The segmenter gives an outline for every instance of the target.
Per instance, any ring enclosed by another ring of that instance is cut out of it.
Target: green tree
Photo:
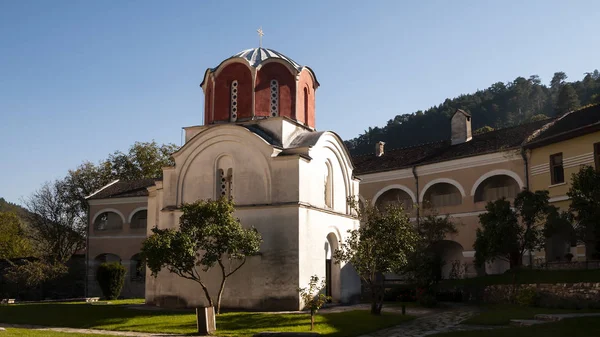
[[[519,240],[520,244],[519,257],[521,263],[523,254],[527,250],[531,252],[541,248],[544,243],[544,230],[550,209],[549,200],[549,194],[547,190],[533,192],[529,190],[523,190],[518,194],[513,203],[517,214],[520,218],[521,228]],[[530,267],[533,267],[532,254],[530,254]]]
[[[22,226],[19,218],[15,213],[9,212],[0,212],[0,260],[8,260],[16,258],[30,257],[33,252],[31,245]]]
[[[478,135],[486,133],[492,131],[494,131],[494,128],[491,127],[486,125],[487,126],[484,126],[475,130],[473,133],[473,135]]]
[[[104,296],[108,300],[114,300],[118,298],[122,290],[124,284],[126,271],[125,267],[118,262],[113,262],[111,263],[104,263],[99,266],[96,273],[96,278],[99,285]]]
[[[125,180],[133,180],[147,178],[158,178],[162,176],[162,167],[175,165],[171,156],[178,148],[175,144],[160,144],[153,142],[136,142],[129,149],[127,153],[116,151],[105,159],[96,164],[89,162],[84,162],[75,169],[69,171],[64,180],[67,194],[67,202],[73,206],[81,213],[81,217],[87,222],[87,204],[86,197],[116,179]]]
[[[541,248],[544,243],[544,229],[550,208],[549,204],[548,191],[535,191],[523,190],[516,197],[512,208],[509,201],[504,198],[486,204],[486,213],[479,215],[481,226],[476,232],[476,240],[474,246],[476,252],[475,261],[478,266],[483,266],[485,262],[500,258],[510,261],[511,266],[521,265],[523,256],[526,249],[531,252]]]
[[[407,215],[400,206],[391,204],[385,210],[381,212],[369,203],[365,203],[364,207],[360,207],[355,199],[351,197],[348,201],[349,205],[356,213],[361,222],[359,229],[349,231],[349,238],[340,244],[340,248],[334,251],[334,259],[338,262],[351,263],[363,281],[367,284],[371,291],[371,313],[380,316],[383,304],[384,282],[383,273],[394,272],[400,273],[407,266],[410,255],[414,253],[418,245],[419,237],[414,227],[410,222]]]
[[[458,232],[456,225],[448,216],[443,217],[439,216],[435,210],[431,210],[425,217],[419,219],[417,223],[416,228],[419,238],[417,248],[411,257],[405,271],[413,282],[426,289],[431,291],[431,287],[442,279],[442,268],[449,261],[444,261],[442,254],[439,250],[438,244],[445,239],[447,235],[454,234]]]
[[[511,258],[519,249],[518,239],[520,230],[517,217],[515,213],[511,208],[510,202],[503,198],[486,204],[486,213],[479,215],[479,219],[481,227],[476,230],[476,239],[474,244],[475,254],[475,264],[480,267],[484,266],[485,262],[492,261],[499,258],[508,261],[514,260]]]
[[[598,244],[600,236],[600,172],[589,166],[585,166],[578,172],[572,176],[571,186],[567,194],[571,201],[570,209],[577,224],[576,230],[578,238],[583,241],[588,245],[593,244],[595,249],[590,249],[591,253],[589,257],[597,257],[600,253],[600,248]]]
[[[550,85],[551,89],[555,92],[559,92],[560,88],[564,85],[567,78],[568,78],[566,74],[566,73],[562,72],[555,72],[551,80]]]
[[[321,292],[326,287],[326,283],[324,280],[319,283],[319,277],[316,275],[312,275],[308,287],[303,288],[299,288],[298,291],[305,304],[305,307],[309,309],[310,311],[311,326],[310,330],[313,331],[314,329],[314,317],[319,309],[328,301],[331,300],[331,297],[326,295]]]
[[[562,86],[559,92],[556,104],[556,113],[559,115],[563,114],[567,112],[575,110],[580,107],[580,102],[577,93],[571,84],[567,84]]]
[[[217,298],[217,313],[220,313],[221,299],[227,278],[240,269],[246,262],[248,257],[258,254],[262,240],[261,236],[255,228],[244,229],[239,220],[234,215],[234,205],[232,201],[222,198],[216,201],[208,200],[183,205],[179,229],[152,229],[153,234],[148,237],[142,244],[142,253],[153,276],[157,276],[161,269],[165,268],[170,272],[186,279],[192,280],[200,285],[210,306],[214,306],[213,299],[203,279],[203,275],[198,268],[205,272],[218,265],[221,273],[221,280]]]
[[[537,114],[530,117],[529,122],[533,122],[545,120],[549,118],[549,117],[544,114]]]

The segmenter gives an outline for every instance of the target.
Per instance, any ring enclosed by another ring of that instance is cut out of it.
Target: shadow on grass
[[[183,311],[134,310],[122,305],[95,305],[75,303],[71,304],[28,304],[5,306],[0,306],[0,323],[27,324],[60,327],[83,328],[123,331],[134,331],[156,333],[170,333],[192,335],[196,332],[196,320],[194,310]],[[310,316],[306,314],[273,314],[242,312],[230,312],[217,316],[217,336],[250,336],[258,332],[275,331],[307,332],[310,328]],[[316,315],[316,332],[333,337],[355,336],[393,326],[414,318],[385,312],[382,316],[372,316],[368,311],[359,310]]]

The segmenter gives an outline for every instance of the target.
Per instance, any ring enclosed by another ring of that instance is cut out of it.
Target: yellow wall
[[[600,142],[600,132],[593,133],[540,147],[531,150],[529,171],[530,175],[530,190],[548,190],[551,198],[557,199],[566,198],[566,194],[570,187],[571,179],[573,174],[578,172],[582,166],[587,165],[594,166],[593,147],[594,143]],[[563,158],[563,165],[565,182],[561,184],[551,185],[550,160],[550,156],[562,152]],[[564,210],[568,207],[568,201],[564,200],[552,203]]]

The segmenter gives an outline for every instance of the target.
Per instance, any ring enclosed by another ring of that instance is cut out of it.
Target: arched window
[[[333,180],[332,173],[331,164],[327,161],[325,165],[324,188],[324,196],[325,206],[329,208],[333,208]]]
[[[506,175],[497,175],[485,179],[476,189],[474,197],[474,202],[493,201],[500,199],[503,197],[510,199],[515,198],[519,191],[519,186],[515,179]]]
[[[146,270],[144,261],[139,254],[135,254],[135,255],[131,257],[130,264],[130,277],[131,281],[138,282],[144,282],[145,278]]]
[[[99,254],[101,255],[96,256],[95,260],[97,265],[99,265],[103,263],[109,263],[116,262],[121,263],[121,259],[118,255],[107,253],[103,254]]]
[[[405,211],[411,211],[413,206],[413,201],[411,197],[408,193],[403,190],[396,188],[392,188],[379,196],[376,201],[375,204],[378,210],[383,211],[390,205],[401,205]]]
[[[237,121],[238,109],[237,101],[238,95],[238,82],[239,81],[235,80],[231,82],[230,91],[230,121],[233,122]]]
[[[216,194],[216,198],[224,198],[233,199],[233,162],[230,156],[224,156],[218,159],[217,166],[216,179],[217,183]]]
[[[308,89],[306,86],[304,89],[304,121],[308,126]]]
[[[97,231],[118,230],[122,229],[123,223],[122,219],[120,215],[114,212],[105,212],[96,217],[94,224],[94,230]]]
[[[448,183],[437,183],[426,190],[424,197],[424,207],[442,207],[460,205],[462,202],[462,195],[456,186]]]
[[[140,210],[134,214],[131,220],[130,227],[130,228],[135,229],[146,229],[147,225],[147,210]]]
[[[273,79],[270,83],[270,91],[271,97],[270,110],[271,116],[278,116],[279,114],[279,84],[277,80]]]

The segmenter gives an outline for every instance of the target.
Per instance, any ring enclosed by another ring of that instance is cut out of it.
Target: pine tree
[[[561,88],[557,99],[556,106],[555,110],[557,115],[560,115],[565,113],[576,109],[580,106],[580,102],[577,94],[574,88],[570,84],[566,84]]]

